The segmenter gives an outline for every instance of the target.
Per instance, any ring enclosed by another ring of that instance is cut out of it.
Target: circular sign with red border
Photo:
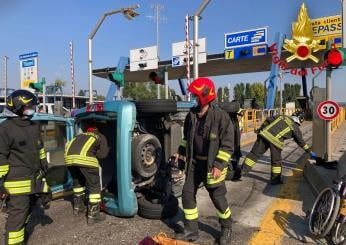
[[[336,102],[328,100],[329,101],[324,101],[319,104],[317,109],[317,113],[320,118],[324,120],[331,120],[335,118],[336,118],[339,113],[340,110],[338,105]]]

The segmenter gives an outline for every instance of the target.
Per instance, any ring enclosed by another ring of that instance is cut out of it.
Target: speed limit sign
[[[319,104],[317,109],[317,113],[320,118],[324,120],[331,120],[335,118],[339,113],[339,107],[337,103],[333,101],[331,101],[327,100],[329,101],[324,101]]]

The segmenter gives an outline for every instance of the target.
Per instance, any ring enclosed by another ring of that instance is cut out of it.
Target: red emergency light
[[[98,102],[93,104],[87,105],[86,110],[86,112],[96,112],[103,111],[104,109],[104,103],[102,102]]]

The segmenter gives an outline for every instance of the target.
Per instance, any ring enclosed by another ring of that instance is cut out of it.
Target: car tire
[[[144,100],[135,102],[137,111],[139,113],[176,113],[177,111],[177,102],[173,100],[165,100],[154,99],[150,100]]]
[[[172,195],[171,195],[167,198],[165,202],[161,202],[160,199],[156,199],[152,197],[149,195],[142,195],[142,196],[138,198],[138,215],[144,218],[151,219],[165,219],[169,218],[173,216],[178,212],[179,208],[178,201],[176,197]]]
[[[153,176],[157,171],[159,167],[161,161],[162,155],[162,147],[160,142],[157,137],[151,134],[141,134],[137,136],[132,140],[132,170],[134,174],[144,178],[148,178]]]

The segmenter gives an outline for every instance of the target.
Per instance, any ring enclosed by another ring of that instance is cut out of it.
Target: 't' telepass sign
[[[314,19],[311,19],[311,22],[313,34],[314,37],[327,36],[333,36],[339,34],[341,34],[342,30],[342,22],[341,15],[334,15],[336,16],[331,16]]]

